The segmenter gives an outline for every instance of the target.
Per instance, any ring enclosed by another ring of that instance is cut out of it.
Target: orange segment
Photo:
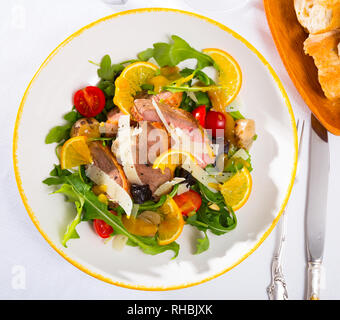
[[[131,217],[129,218],[125,215],[122,216],[122,221],[126,229],[131,233],[135,235],[142,236],[153,236],[156,234],[157,230],[157,225],[155,225],[149,222],[143,220],[143,219]]]
[[[153,165],[153,169],[161,169],[162,173],[167,168],[169,168],[171,172],[174,172],[177,166],[178,166],[182,163],[188,158],[197,165],[197,161],[194,156],[190,153],[182,150],[170,149],[169,149],[158,156],[155,160]]]
[[[184,224],[184,220],[181,212],[175,201],[171,198],[169,196],[165,203],[160,207],[158,211],[161,215],[163,219],[158,228],[158,241],[159,245],[165,245],[170,243],[176,240],[182,232]]]
[[[68,169],[82,165],[87,164],[91,164],[92,160],[91,154],[87,144],[87,136],[76,136],[66,141],[63,146],[61,150],[60,159],[62,169]]]
[[[220,190],[227,204],[235,211],[241,208],[247,201],[251,192],[252,186],[252,179],[250,174],[248,170],[244,167],[241,171],[239,171],[222,185],[220,188]]]
[[[156,65],[148,62],[135,62],[125,67],[120,76],[116,79],[115,84],[115,95],[113,100],[114,104],[118,106],[122,112],[126,114],[130,114],[130,108],[133,106],[134,98],[137,92],[141,91],[141,85],[148,83],[149,80],[154,77],[159,69]]]
[[[207,92],[211,101],[213,107],[217,110],[222,112],[226,112],[225,108],[229,104],[235,99],[239,92],[241,87],[242,81],[242,75],[240,67],[234,58],[226,52],[222,50],[214,48],[203,49],[203,52],[211,56],[220,69],[219,74],[219,81],[218,85],[223,86],[223,89],[211,90]]]

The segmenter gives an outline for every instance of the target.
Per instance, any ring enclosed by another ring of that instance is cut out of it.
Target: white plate
[[[204,282],[228,271],[249,256],[266,238],[277,222],[287,202],[295,175],[297,154],[297,140],[293,113],[283,86],[273,70],[257,50],[244,39],[223,25],[199,15],[170,9],[140,9],[124,12],[106,17],[83,28],[68,38],[53,51],[39,69],[26,90],[17,117],[14,138],[14,167],[19,190],[29,215],[43,236],[57,252],[80,269],[102,280],[121,286],[138,289],[160,290],[181,288]],[[178,242],[181,246],[179,257],[171,261],[172,253],[168,252],[155,256],[145,255],[138,248],[126,247],[121,253],[115,251],[95,234],[89,223],[81,223],[78,227],[80,239],[71,240],[67,249],[61,246],[60,241],[66,226],[74,215],[73,206],[65,202],[61,195],[49,195],[50,188],[41,183],[57,161],[53,145],[44,144],[45,137],[50,128],[62,122],[62,115],[70,110],[72,103],[72,93],[82,86],[97,83],[96,67],[87,60],[99,61],[104,54],[109,54],[114,62],[134,58],[137,53],[151,46],[154,42],[167,41],[172,33],[181,36],[194,47],[200,49],[211,47],[223,49],[236,58],[242,68],[243,80],[240,96],[243,102],[242,113],[256,120],[258,138],[251,151],[254,170],[252,195],[246,205],[237,212],[238,224],[236,230],[222,236],[209,235],[211,248],[203,254],[193,256],[197,233],[191,226],[186,227]]]

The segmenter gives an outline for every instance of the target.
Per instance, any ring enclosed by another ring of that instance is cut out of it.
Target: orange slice
[[[91,154],[87,144],[87,136],[77,136],[72,138],[71,138],[65,142],[61,150],[60,159],[62,169],[68,169],[82,165],[89,164],[92,162]]]
[[[218,85],[223,86],[223,89],[209,90],[208,93],[210,99],[213,107],[217,110],[225,113],[226,112],[225,108],[235,99],[239,92],[241,87],[242,81],[242,75],[240,67],[234,58],[226,52],[222,50],[214,48],[203,49],[203,53],[210,55],[215,62],[220,68],[219,75],[219,81]]]
[[[154,77],[159,69],[156,65],[148,62],[136,62],[126,66],[120,75],[115,82],[115,95],[113,100],[114,104],[118,106],[121,111],[126,114],[130,114],[130,110],[133,105],[134,97],[136,93],[142,90],[140,85],[148,83],[149,80]]]
[[[176,203],[172,198],[168,197],[164,204],[160,207],[158,211],[161,215],[163,219],[158,228],[158,241],[159,245],[165,245],[170,243],[176,240],[182,232],[184,224],[184,220],[181,211]]]
[[[235,211],[241,208],[247,201],[251,192],[252,186],[252,179],[250,174],[248,170],[244,167],[243,169],[239,171],[222,185],[220,188],[220,190],[227,204]]]
[[[160,169],[164,173],[165,168],[169,168],[171,172],[175,171],[176,167],[183,163],[188,157],[191,162],[192,162],[197,165],[198,165],[197,161],[194,156],[190,153],[182,150],[170,149],[169,149],[158,156],[155,160],[153,165],[153,169]]]

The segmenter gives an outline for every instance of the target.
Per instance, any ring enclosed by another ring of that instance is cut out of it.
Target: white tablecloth
[[[0,58],[1,74],[0,97],[0,161],[1,165],[0,178],[0,207],[1,212],[0,235],[0,298],[5,299],[267,299],[266,288],[270,281],[270,263],[277,235],[275,230],[253,254],[238,266],[226,274],[206,283],[186,289],[163,292],[144,292],[121,288],[102,282],[80,271],[57,254],[40,235],[27,214],[19,196],[14,177],[12,161],[12,138],[15,119],[20,100],[31,78],[47,55],[66,37],[83,26],[99,18],[119,11],[140,7],[169,7],[193,11],[183,0],[128,0],[126,5],[112,6],[100,0],[63,0],[55,1],[33,0],[2,0],[0,4]],[[227,12],[201,12],[233,29],[246,38],[264,55],[277,72],[287,91],[297,118],[309,119],[309,110],[299,95],[286,72],[274,45],[266,20],[262,0],[250,0],[245,8]],[[285,255],[284,270],[287,281],[290,299],[304,299],[305,277],[304,209],[306,182],[306,162],[307,146],[305,142],[302,152],[299,176],[289,203],[288,232],[287,250]],[[338,268],[340,264],[339,235],[340,216],[339,212],[340,138],[330,135],[331,171],[329,193],[327,227],[324,262],[324,275],[322,289],[322,299],[339,299],[340,275]],[[16,277],[24,272],[25,284]]]

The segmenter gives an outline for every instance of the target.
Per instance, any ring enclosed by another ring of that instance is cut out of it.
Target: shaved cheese
[[[119,156],[122,163],[123,169],[129,182],[135,184],[141,185],[143,184],[139,177],[135,167],[134,162],[132,150],[132,141],[131,136],[130,119],[130,115],[123,115],[119,117],[118,128],[118,142]],[[133,133],[136,134],[136,132]]]
[[[132,211],[133,203],[131,198],[129,194],[113,179],[95,165],[89,165],[85,172],[88,177],[95,183],[98,185],[106,185],[107,189],[106,193],[111,201],[118,203],[124,210],[127,216],[131,216],[130,215]]]
[[[188,184],[184,183],[185,184],[180,184],[178,188],[177,195],[183,194],[184,193],[190,190],[190,186],[189,188]]]
[[[189,159],[186,159],[182,165],[182,168],[188,171],[191,175],[208,188],[213,192],[218,192],[213,188],[212,188],[210,184],[217,184],[217,180],[211,176],[206,171]]]
[[[161,111],[157,103],[153,97],[152,99],[152,103],[155,108],[155,109],[157,113],[157,114],[167,130],[170,134],[171,134],[173,130],[171,130],[171,129],[166,121],[164,116]]]
[[[155,196],[162,196],[160,195],[166,194],[170,192],[173,186],[179,183],[184,181],[185,179],[186,178],[177,177],[170,181],[168,181],[159,186],[154,193]]]

